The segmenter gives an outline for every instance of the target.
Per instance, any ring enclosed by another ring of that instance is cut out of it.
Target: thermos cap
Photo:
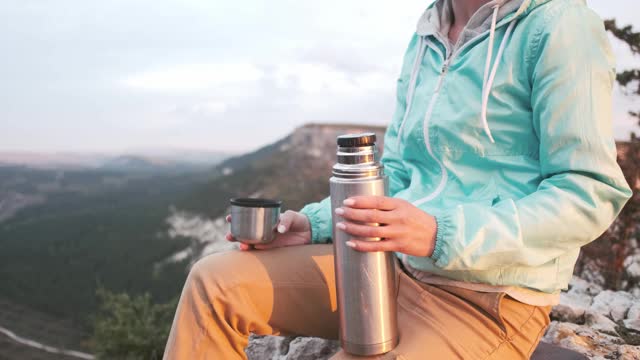
[[[266,199],[256,198],[233,198],[229,200],[232,205],[243,207],[260,208],[279,208],[283,202],[279,200]]]
[[[376,133],[362,133],[360,134],[350,134],[342,135],[337,137],[337,145],[341,147],[354,147],[371,146],[376,143]]]

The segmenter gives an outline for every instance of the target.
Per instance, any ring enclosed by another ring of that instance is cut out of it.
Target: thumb
[[[285,233],[290,229],[292,224],[294,220],[295,214],[293,211],[289,210],[284,213],[280,215],[280,219],[279,224],[277,228],[278,233],[284,234]]]

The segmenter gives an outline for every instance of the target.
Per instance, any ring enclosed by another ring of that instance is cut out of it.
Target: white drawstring
[[[489,36],[489,41],[485,66],[482,91],[482,97],[481,120],[485,133],[491,142],[496,143],[491,133],[487,120],[488,104],[491,91],[502,56],[508,40],[515,26],[516,20],[511,21],[502,40],[496,57],[492,66],[492,60],[498,14],[501,4],[497,4],[494,8]],[[413,66],[406,98],[406,106],[404,115],[398,131],[398,138],[402,138],[401,137],[406,120],[412,106],[415,88],[420,67],[424,54],[426,46],[426,40],[421,36],[419,39],[418,51]],[[516,17],[524,10],[531,0],[525,0],[517,12],[514,17]]]
[[[484,130],[489,139],[493,143],[495,143],[490,130],[487,120],[488,102],[492,87],[506,43],[512,32],[517,20],[513,20],[508,27],[506,32],[502,40],[495,60],[492,67],[491,64],[498,13],[500,6],[499,4],[494,7],[490,32],[489,37],[489,41],[484,76],[482,92],[482,101],[481,118]],[[491,74],[488,73],[491,68]]]
[[[499,8],[499,5],[494,8],[490,30],[489,37],[489,43],[488,47],[486,60],[485,65],[484,77],[483,81],[482,98],[483,100],[485,95],[487,80],[488,80],[493,52],[493,48],[495,35],[495,29],[497,21],[497,17]]]

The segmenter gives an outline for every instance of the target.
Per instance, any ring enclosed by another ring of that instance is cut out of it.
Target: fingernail
[[[343,210],[345,209],[340,208],[336,208],[335,211],[335,213],[339,215],[343,215],[345,211]]]
[[[339,229],[344,230],[346,229],[346,225],[342,222],[338,222],[336,225]]]
[[[354,200],[349,198],[350,199],[345,199],[343,202],[343,204],[347,206],[351,206],[355,204],[355,201]]]
[[[351,248],[355,248],[356,246],[356,244],[355,243],[351,241],[347,241],[345,244],[349,247]]]
[[[277,231],[282,234],[283,233],[285,233],[286,229],[287,228],[283,225],[279,225],[277,228]]]

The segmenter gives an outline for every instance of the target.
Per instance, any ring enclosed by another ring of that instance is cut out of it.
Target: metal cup
[[[275,238],[280,212],[282,202],[278,200],[251,198],[234,198],[230,200],[231,206],[231,233],[235,239],[246,244],[265,244],[270,242]]]

